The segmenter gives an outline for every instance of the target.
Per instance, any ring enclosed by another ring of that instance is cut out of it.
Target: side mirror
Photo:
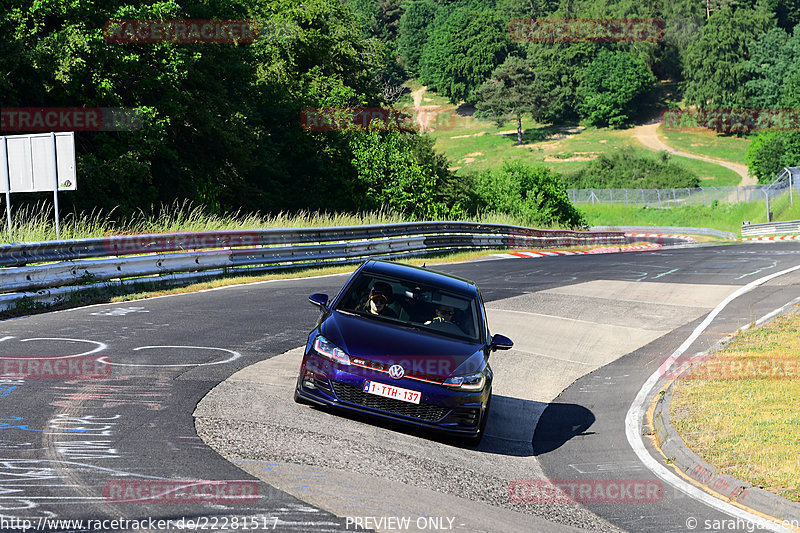
[[[328,295],[321,293],[315,293],[309,296],[309,302],[325,310],[328,302]]]
[[[507,350],[513,347],[513,341],[504,335],[497,334],[492,336],[491,341],[490,347],[492,351],[501,350]]]

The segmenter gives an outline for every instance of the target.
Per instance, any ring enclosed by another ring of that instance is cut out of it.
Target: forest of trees
[[[305,131],[299,119],[303,108],[374,107],[393,105],[404,81],[413,77],[455,102],[475,104],[484,116],[516,119],[524,115],[546,123],[576,123],[617,127],[654,111],[654,89],[659,81],[676,82],[687,104],[699,108],[800,108],[800,0],[452,0],[103,0],[6,0],[0,15],[0,106],[5,107],[122,107],[135,109],[143,127],[132,131],[81,132],[77,134],[79,193],[64,196],[68,208],[87,211],[98,208],[122,214],[185,198],[220,213],[240,209],[263,212],[313,210],[354,212],[387,207],[413,218],[449,217],[482,209],[540,211],[538,221],[580,225],[580,217],[558,202],[565,187],[556,173],[508,166],[483,175],[453,174],[428,135],[399,131]],[[242,19],[259,21],[260,34],[254,42],[233,44],[110,43],[102,31],[109,19]],[[523,42],[509,34],[510,20],[546,17],[558,19],[638,18],[663,20],[663,38],[650,42]],[[800,164],[800,131],[759,132],[747,157],[758,178],[767,180],[779,167]],[[508,197],[500,200],[488,185],[509,178],[520,183],[502,188]],[[520,189],[521,180],[554,195]]]

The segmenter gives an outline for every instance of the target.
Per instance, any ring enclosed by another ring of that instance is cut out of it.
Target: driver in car
[[[447,322],[452,323],[453,317],[455,312],[453,307],[443,304],[436,307],[435,311],[435,315],[432,320],[425,322],[426,326],[437,322]]]

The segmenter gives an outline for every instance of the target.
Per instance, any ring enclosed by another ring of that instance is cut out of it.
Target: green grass
[[[760,328],[751,330],[737,336],[731,343],[705,363],[705,370],[715,370],[706,377],[702,371],[691,379],[677,379],[670,408],[670,417],[675,428],[689,447],[721,472],[778,494],[793,501],[800,501],[800,455],[796,452],[800,446],[800,381],[797,369],[800,362],[800,315],[796,313],[780,317]],[[750,373],[742,368],[759,369]],[[762,379],[752,379],[759,374]]]
[[[577,207],[585,214],[590,226],[683,226],[712,228],[739,234],[743,220],[753,223],[767,222],[765,204],[762,200],[757,202],[711,205],[706,206],[696,205],[663,209],[604,204],[578,204]],[[773,215],[773,221],[794,220],[800,219],[800,200],[790,207],[788,195],[769,202]]]
[[[706,129],[681,130],[677,129],[665,129],[662,124],[658,129],[658,133],[665,143],[681,151],[694,154],[725,160],[746,165],[745,156],[748,147],[751,141],[748,137],[722,136]]]
[[[516,145],[515,122],[508,122],[500,128],[492,121],[470,117],[457,117],[450,127],[436,130],[431,133],[436,140],[435,148],[446,155],[457,172],[485,170],[498,167],[505,161],[519,160],[529,164],[548,167],[563,174],[570,174],[585,166],[601,153],[628,147],[643,155],[653,156],[655,152],[642,147],[635,140],[629,130],[617,130],[605,128],[585,128],[578,126],[556,126],[539,124],[529,120],[523,120],[523,146]],[[731,170],[716,164],[673,155],[673,160],[699,175],[701,186],[736,186],[740,181],[740,176]]]
[[[728,168],[709,162],[678,156],[672,155],[671,160],[682,165],[690,170],[698,176],[700,180],[699,187],[738,186],[741,181],[741,176],[732,170]]]
[[[426,90],[422,105],[439,105],[448,110],[438,117],[429,119],[433,129],[430,133],[436,141],[435,148],[447,156],[453,168],[459,173],[496,168],[506,161],[519,161],[539,166],[546,166],[565,175],[575,172],[601,153],[631,146],[637,151],[649,155],[654,154],[636,142],[631,131],[578,126],[577,124],[556,126],[537,123],[529,118],[522,119],[523,145],[516,145],[516,121],[509,121],[499,127],[494,121],[455,114],[455,105],[433,92]],[[670,144],[674,139],[676,148],[683,151],[727,160],[744,164],[744,156],[749,140],[732,137],[716,136],[713,132],[697,131],[658,131]],[[702,186],[736,186],[740,181],[740,176],[731,170],[716,164],[673,155],[674,160],[698,175]],[[411,106],[411,95],[404,95],[399,102],[399,106]],[[413,80],[406,85],[412,90],[420,89],[421,85]]]

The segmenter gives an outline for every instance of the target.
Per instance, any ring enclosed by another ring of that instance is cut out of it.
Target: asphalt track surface
[[[304,344],[319,312],[306,302],[310,292],[336,293],[345,281],[342,275],[309,279],[278,281],[120,304],[106,304],[0,322],[0,357],[104,356],[112,365],[111,377],[101,380],[6,379],[0,382],[0,518],[2,531],[14,531],[24,519],[46,531],[159,530],[146,520],[195,519],[212,531],[243,517],[258,520],[259,530],[298,531],[354,530],[343,519],[260,482],[256,502],[242,503],[219,500],[212,503],[114,503],[108,496],[109,487],[168,480],[254,480],[204,444],[196,434],[192,414],[199,401],[217,384],[246,366]],[[548,479],[655,479],[638,460],[625,439],[625,413],[644,382],[701,321],[701,316],[574,382],[543,411],[533,439],[533,451]],[[488,305],[497,300],[594,281],[643,282],[742,286],[759,277],[800,264],[800,248],[791,243],[702,247],[639,253],[483,261],[435,267],[439,270],[476,280]],[[626,531],[686,531],[689,516],[699,520],[697,531],[748,531],[748,524],[730,525],[730,517],[665,486],[663,500],[638,504],[585,503],[586,508]],[[707,349],[715,341],[800,296],[800,277],[793,273],[770,282],[731,302],[689,352]],[[145,520],[143,524],[101,528],[52,525],[44,519]],[[704,529],[704,520],[729,521],[716,529]]]

